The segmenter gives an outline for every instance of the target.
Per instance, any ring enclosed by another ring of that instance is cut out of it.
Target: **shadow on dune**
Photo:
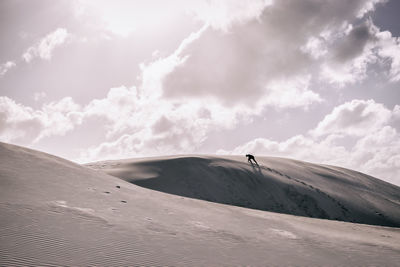
[[[333,196],[319,189],[317,185],[308,183],[269,167],[254,165],[234,160],[219,158],[186,157],[178,158],[132,162],[128,162],[102,168],[103,171],[137,185],[154,190],[186,197],[249,208],[310,217],[388,226],[400,226],[399,222],[385,216],[380,212],[360,210],[355,204]],[[329,177],[321,175],[322,178],[337,179],[335,176]]]

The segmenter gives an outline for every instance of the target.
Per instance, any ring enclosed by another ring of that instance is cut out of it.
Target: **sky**
[[[391,183],[400,185],[400,37],[400,1],[364,0],[337,1],[333,0],[218,0],[125,1],[79,0],[0,0],[0,141],[30,147],[80,163],[102,160],[181,154],[229,154],[284,157],[323,164],[336,165],[366,173]]]

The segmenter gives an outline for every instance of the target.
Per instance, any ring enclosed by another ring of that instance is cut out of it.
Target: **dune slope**
[[[183,266],[242,266],[246,265],[257,266],[354,266],[358,265],[397,266],[400,249],[400,229],[316,219],[262,211],[215,203],[168,194],[140,187],[125,181],[44,153],[16,146],[0,143],[0,266],[133,266],[158,266],[162,265]]]
[[[311,217],[369,224],[400,227],[400,188],[396,186],[364,174],[346,169],[330,166],[314,164],[281,158],[259,157],[260,166],[252,165],[246,162],[245,157],[202,157],[174,157],[143,160],[126,160],[94,163],[89,166],[143,187],[178,195],[215,202],[263,210]]]

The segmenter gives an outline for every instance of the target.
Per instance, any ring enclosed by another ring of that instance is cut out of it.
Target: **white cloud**
[[[94,117],[103,119],[102,127],[106,129],[105,140],[101,143],[86,150],[82,153],[81,161],[88,161],[114,157],[125,157],[129,156],[171,154],[194,151],[204,142],[209,132],[221,129],[227,129],[235,125],[239,116],[247,116],[239,110],[233,110],[222,106],[211,98],[206,102],[193,100],[189,102],[173,101],[166,100],[159,96],[148,94],[141,94],[136,87],[129,88],[122,86],[115,88],[111,88],[106,97],[92,100],[84,107],[79,106],[69,97],[64,98],[57,102],[45,103],[41,109],[36,109],[19,104],[7,97],[2,97],[0,103],[0,140],[20,144],[29,145],[51,136],[61,136]]]
[[[90,161],[102,159],[127,157],[131,156],[152,155],[186,153],[194,152],[206,138],[209,132],[223,128],[227,129],[234,126],[241,111],[231,110],[220,105],[211,98],[207,102],[192,100],[188,102],[166,100],[160,97],[146,94],[140,94],[136,88],[119,87],[111,89],[105,98],[91,101],[87,106],[83,108],[84,118],[88,118],[94,116],[107,118],[104,122],[108,130],[106,141],[83,152],[80,161]]]
[[[357,16],[358,18],[362,18],[365,14],[371,11],[375,10],[375,8],[376,4],[380,3],[384,3],[388,1],[389,0],[367,0],[358,12]]]
[[[389,121],[393,113],[383,105],[372,100],[352,100],[351,102],[347,102],[334,108],[332,112],[325,117],[311,133],[314,135],[318,136],[330,134],[342,134],[358,136],[362,136],[378,129],[389,122]]]
[[[307,75],[303,76],[298,76],[291,79],[273,81],[268,84],[266,92],[262,100],[260,101],[262,105],[267,105],[276,107],[281,108],[296,108],[303,107],[307,109],[311,104],[317,103],[322,101],[321,97],[316,93],[309,89],[311,75]]]
[[[8,71],[16,66],[16,63],[12,61],[7,61],[6,63],[0,64],[0,77],[5,75]]]
[[[53,32],[50,33],[43,38],[36,44],[28,48],[22,57],[26,62],[31,62],[33,59],[38,57],[42,59],[49,60],[51,59],[53,52],[55,48],[60,46],[65,43],[69,34],[66,29],[62,28],[58,28]]]
[[[400,80],[400,37],[392,37],[391,32],[385,31],[377,34],[378,39],[379,37],[380,44],[379,48],[378,53],[382,58],[390,60],[390,65],[389,76],[392,82],[396,82]]]
[[[393,109],[393,115],[392,119],[394,124],[396,123],[400,123],[400,105],[395,105],[395,107]]]
[[[68,97],[64,98],[57,102],[53,102],[43,105],[42,109],[38,110],[35,110],[30,107],[19,104],[7,97],[0,97],[0,140],[24,145],[34,143],[45,137],[56,135],[63,135],[74,128],[77,125],[81,123],[82,115],[78,112],[79,106],[74,103],[72,99]]]
[[[305,53],[310,54],[312,58],[317,59],[327,54],[328,52],[325,42],[325,40],[320,36],[318,37],[312,36],[307,40],[306,44],[300,47],[300,50]]]

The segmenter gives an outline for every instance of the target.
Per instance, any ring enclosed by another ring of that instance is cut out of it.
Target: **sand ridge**
[[[177,195],[237,206],[289,214],[318,218],[396,227],[400,227],[400,188],[370,176],[354,171],[332,166],[321,165],[281,158],[263,157],[257,157],[260,165],[250,165],[244,157],[232,156],[225,157],[205,156],[180,156],[176,157],[141,159],[104,161],[85,165],[143,187]]]

